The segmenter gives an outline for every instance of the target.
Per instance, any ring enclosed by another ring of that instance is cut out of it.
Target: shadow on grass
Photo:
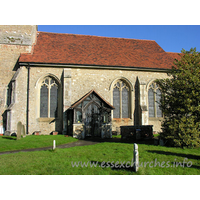
[[[182,157],[190,159],[194,159],[199,160],[200,158],[200,156],[196,155],[188,154],[177,153],[165,151],[155,150],[147,150],[148,152],[153,153],[162,154],[166,155],[170,155],[175,156]]]
[[[96,142],[101,142],[99,143],[103,142],[118,143],[124,143],[133,144],[135,143],[140,144],[155,145],[154,142],[154,140],[153,139],[147,140],[143,139],[145,140],[141,140],[127,139],[123,139],[123,140],[120,138],[116,138],[104,139],[96,137],[87,137],[83,140],[87,141]]]
[[[94,163],[95,165],[96,163],[96,167],[100,167],[104,169],[105,168],[111,168],[111,170],[121,170],[131,172],[135,172],[134,168],[129,164],[118,162],[112,163],[114,162],[109,163],[111,162],[104,162],[94,161],[90,161],[91,165]]]
[[[14,136],[3,136],[2,139],[8,139],[12,140],[16,140],[18,139]]]

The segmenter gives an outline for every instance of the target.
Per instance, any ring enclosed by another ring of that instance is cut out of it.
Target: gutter
[[[22,66],[30,66],[28,65],[35,67],[51,67],[68,68],[74,68],[91,69],[100,69],[117,70],[121,70],[138,71],[146,71],[163,72],[165,73],[169,71],[171,69],[165,69],[151,68],[139,67],[135,67],[117,66],[104,66],[86,65],[78,65],[62,64],[58,64],[50,63],[46,64],[42,63],[34,63],[20,62],[19,65]]]

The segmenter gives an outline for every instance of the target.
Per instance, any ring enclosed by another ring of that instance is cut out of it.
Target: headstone
[[[20,122],[18,122],[17,127],[17,140],[21,139],[21,135],[22,127],[22,123]]]
[[[3,135],[4,133],[3,122],[4,121],[0,120],[0,135]]]
[[[25,131],[25,127],[26,126],[22,125],[21,134],[24,138],[26,135]]]
[[[159,140],[155,138],[154,141],[154,145],[158,145],[159,141]]]
[[[55,150],[56,146],[56,142],[57,141],[53,140],[53,150]]]
[[[135,142],[134,145],[134,153],[133,151],[134,157],[134,169],[136,173],[139,169],[139,157],[138,146]]]
[[[164,142],[163,139],[160,139],[159,141],[159,145],[162,146],[164,146]]]
[[[11,132],[9,131],[5,131],[5,135],[4,133],[5,136],[10,136]]]

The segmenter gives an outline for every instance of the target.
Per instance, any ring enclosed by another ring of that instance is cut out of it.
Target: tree
[[[162,131],[159,136],[166,141],[168,145],[172,146],[191,147],[200,147],[200,52],[196,52],[196,48],[192,48],[190,51],[186,51],[183,49],[179,60],[175,59],[174,65],[168,74],[169,78],[165,79],[157,80],[156,81],[160,88],[162,93],[161,96],[160,107],[162,111],[164,116],[164,120],[162,123]]]

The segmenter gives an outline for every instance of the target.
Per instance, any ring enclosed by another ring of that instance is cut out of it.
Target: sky
[[[192,48],[196,47],[197,51],[200,51],[200,25],[38,25],[38,31],[50,32],[59,33],[70,33],[75,34],[90,35],[110,37],[126,38],[139,39],[154,40],[167,52],[176,52],[180,53],[182,49],[189,50]]]

